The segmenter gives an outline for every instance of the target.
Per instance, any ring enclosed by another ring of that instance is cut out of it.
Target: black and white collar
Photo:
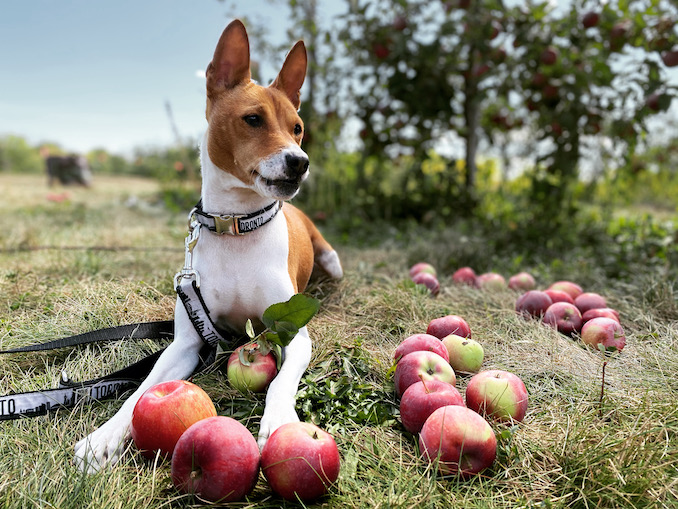
[[[276,201],[264,208],[255,212],[248,214],[210,214],[202,210],[202,200],[200,200],[192,212],[191,216],[204,227],[215,233],[237,236],[249,233],[269,222],[275,217],[282,207],[283,201]]]

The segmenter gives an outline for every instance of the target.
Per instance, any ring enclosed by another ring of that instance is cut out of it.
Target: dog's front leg
[[[300,421],[295,409],[296,395],[300,381],[311,359],[311,342],[306,327],[302,327],[295,337],[284,350],[284,359],[280,370],[278,374],[268,387],[264,413],[261,420],[258,438],[258,444],[261,449],[274,431],[285,423]]]

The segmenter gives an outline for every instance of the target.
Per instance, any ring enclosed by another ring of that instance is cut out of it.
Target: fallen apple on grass
[[[422,381],[422,380],[411,385],[406,389],[402,396],[400,403],[400,415],[402,423],[406,430],[414,434],[419,433],[426,419],[437,409],[443,406],[454,405],[465,406],[464,401],[459,391],[451,384],[437,380]]]
[[[563,334],[570,335],[581,330],[582,324],[582,316],[580,311],[574,304],[570,304],[566,302],[556,302],[549,307],[546,311],[543,318],[543,323],[551,326]]]
[[[536,282],[533,276],[526,272],[520,272],[510,277],[508,283],[508,287],[511,289],[523,291],[533,290],[536,286]]]
[[[422,285],[426,287],[430,292],[434,296],[438,294],[440,289],[440,285],[438,279],[434,275],[427,272],[419,272],[412,277],[412,281],[417,285]]]
[[[467,407],[472,410],[482,415],[498,421],[515,421],[520,422],[524,419],[528,405],[528,393],[522,380],[515,374],[502,370],[487,370],[474,375],[468,383],[465,394]]]
[[[394,377],[395,388],[397,396],[401,397],[402,395],[409,386],[421,380],[427,381],[432,380],[438,380],[455,385],[456,381],[456,376],[454,370],[447,361],[437,354],[430,351],[415,351],[406,355],[400,360],[396,366]]]
[[[583,289],[577,284],[573,282],[565,280],[555,282],[548,287],[548,289],[553,290],[558,290],[563,291],[570,295],[571,298],[574,299],[583,292]]]
[[[581,331],[581,339],[586,344],[602,351],[611,352],[622,351],[626,343],[625,333],[622,327],[618,321],[612,318],[602,317],[597,317],[591,319],[584,324]]]
[[[145,391],[134,407],[130,430],[132,438],[136,446],[146,458],[152,458],[158,453],[165,458],[171,457],[177,442],[183,433],[193,424],[201,420],[217,415],[213,402],[204,390],[191,382],[184,380],[173,380],[154,385]]]
[[[582,314],[589,310],[599,308],[606,308],[607,304],[606,299],[601,295],[597,293],[593,292],[584,292],[576,297],[574,300],[575,307],[576,305]]]
[[[620,323],[620,316],[618,311],[614,309],[610,308],[595,308],[587,311],[582,314],[583,324],[594,318],[600,317],[604,317],[613,319]]]
[[[260,453],[255,439],[246,427],[233,418],[222,416],[216,416],[196,422],[183,434],[177,443],[172,460],[171,475],[174,486],[182,493],[193,494],[213,502],[229,502],[242,500],[253,490],[258,478],[260,462]]]
[[[470,267],[462,267],[455,271],[452,275],[452,279],[454,283],[459,284],[464,284],[473,287],[477,287],[476,280],[476,274],[474,270]]]
[[[427,327],[426,333],[441,339],[451,334],[455,334],[466,337],[471,337],[471,330],[469,325],[464,318],[458,315],[447,315],[442,317],[436,318],[430,321]]]
[[[286,500],[308,502],[323,496],[337,479],[340,471],[340,456],[335,440],[331,435],[312,423],[294,422],[283,425],[273,432],[262,449],[261,458],[262,471],[273,491]]]
[[[255,393],[264,391],[275,377],[277,373],[277,361],[275,356],[271,350],[264,355],[260,350],[260,345],[256,341],[239,347],[230,355],[227,365],[227,377],[231,385],[245,395],[250,391]]]
[[[525,318],[539,318],[543,316],[548,308],[553,304],[552,300],[549,295],[545,292],[537,290],[529,290],[516,299],[515,309],[517,313]]]
[[[484,357],[484,350],[481,344],[472,339],[454,334],[451,334],[442,339],[442,343],[446,347],[449,357],[449,362],[455,372],[471,373],[475,373],[481,368]]]
[[[475,412],[462,406],[452,405],[439,408],[432,413],[424,423],[419,436],[420,454],[436,466],[442,475],[459,475],[464,478],[470,477],[491,466],[495,460],[497,444],[495,435],[489,423]]]
[[[441,340],[429,334],[415,334],[408,337],[399,344],[394,353],[394,361],[397,363],[404,356],[414,351],[430,351],[439,355],[447,361],[449,361],[449,357],[448,350],[441,341]]]
[[[424,272],[424,273],[428,273],[434,276],[437,276],[437,272],[434,266],[429,263],[425,262],[420,262],[413,265],[409,270],[409,275],[412,279],[416,274]]]
[[[489,273],[484,273],[478,276],[476,280],[477,286],[482,289],[490,291],[499,291],[507,288],[507,284],[505,278],[501,275],[497,273],[493,272],[487,272]]]
[[[564,291],[555,289],[547,289],[543,291],[551,298],[553,303],[558,302],[566,302],[574,305],[574,299],[570,295],[570,294]]]

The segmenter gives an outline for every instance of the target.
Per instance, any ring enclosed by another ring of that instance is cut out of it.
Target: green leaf
[[[293,324],[298,330],[307,324],[319,309],[320,303],[317,299],[301,294],[295,294],[288,301],[274,304],[267,308],[262,317],[262,321],[267,328],[276,331],[276,322],[285,322]]]
[[[285,321],[276,321],[272,328],[273,332],[277,334],[279,340],[279,344],[284,347],[288,345],[292,341],[299,331],[299,328],[293,323]]]

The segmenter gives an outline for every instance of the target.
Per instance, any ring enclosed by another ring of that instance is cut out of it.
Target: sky
[[[204,74],[222,30],[235,17],[246,16],[272,29],[271,39],[278,42],[286,41],[287,24],[281,22],[287,15],[286,1],[248,0],[231,1],[203,0],[5,0],[0,3],[0,136],[11,134],[22,136],[32,145],[47,141],[59,143],[66,151],[85,152],[99,147],[115,153],[130,154],[135,147],[157,147],[170,145],[176,142],[165,104],[170,103],[178,132],[182,139],[198,139],[205,129],[205,85]],[[286,55],[280,54],[280,66]]]

